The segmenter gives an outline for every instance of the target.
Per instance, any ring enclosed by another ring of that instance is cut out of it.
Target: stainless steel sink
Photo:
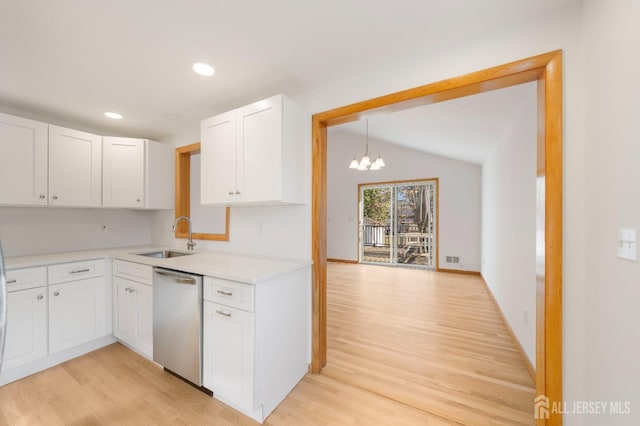
[[[171,258],[189,255],[191,255],[194,253],[188,253],[169,250],[166,250],[162,251],[157,251],[145,253],[138,253],[137,255],[143,256],[163,259],[166,258]]]

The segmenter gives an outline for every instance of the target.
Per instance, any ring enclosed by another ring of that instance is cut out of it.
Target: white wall
[[[584,211],[588,220],[586,278],[583,287],[589,298],[589,317],[584,326],[588,333],[589,386],[591,399],[611,401],[616,400],[631,401],[632,414],[627,416],[596,416],[583,424],[602,425],[623,425],[640,424],[640,361],[640,263],[616,258],[618,228],[627,227],[640,231],[640,166],[640,79],[640,37],[638,31],[640,16],[640,2],[633,0],[586,0],[584,7],[584,24],[585,66],[588,102],[587,111],[586,140],[589,172],[585,177],[585,187],[588,192]]]
[[[370,151],[379,151],[383,156],[387,166],[378,171],[360,172],[347,167],[355,152],[363,151],[363,137],[342,131],[337,127],[328,130],[328,152],[327,167],[328,173],[327,192],[328,213],[327,236],[327,257],[348,260],[358,260],[358,183],[364,183],[429,178],[439,178],[439,264],[441,268],[480,271],[480,209],[481,169],[479,165],[455,160],[371,139],[369,141]],[[460,264],[445,263],[445,256],[460,256]]]
[[[151,222],[153,212],[143,211],[112,209],[102,209],[27,207],[0,207],[0,237],[6,256],[16,256],[69,251],[151,244]]]
[[[536,84],[529,84],[526,95],[521,101],[510,123],[483,163],[482,168],[482,274],[531,363],[535,366],[536,334],[536,174],[537,115]]]

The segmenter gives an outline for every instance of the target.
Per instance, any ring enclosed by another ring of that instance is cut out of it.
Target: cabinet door
[[[203,347],[203,383],[205,387],[213,391],[215,397],[247,410],[253,410],[254,366],[254,314],[209,302],[204,302]]]
[[[49,204],[63,206],[97,207],[101,205],[102,174],[101,167],[102,160],[101,145],[101,136],[50,125],[49,130]]]
[[[105,312],[105,281],[104,277],[93,278],[49,286],[49,342],[51,354],[70,348],[106,335]]]
[[[47,150],[48,124],[0,113],[0,204],[35,205],[47,205]]]
[[[31,289],[8,293],[7,300],[7,330],[3,366],[3,371],[43,357],[47,355],[47,326],[46,287],[40,287]]]
[[[238,155],[237,190],[239,192],[238,201],[249,203],[283,200],[283,96],[276,96],[247,106],[237,110],[238,132],[237,157]]]
[[[132,291],[134,288],[135,283],[131,281],[117,277],[113,277],[113,305],[114,309],[113,322],[113,332],[115,337],[129,344],[133,345],[135,341],[136,311],[135,313],[135,297]]]
[[[145,141],[140,139],[109,137],[103,137],[103,185],[102,194],[104,207],[144,207],[145,147]]]
[[[153,348],[153,333],[152,286],[139,283],[118,277],[114,277],[113,282],[114,304],[114,336],[150,358],[152,358]]]
[[[222,114],[203,121],[201,125],[201,204],[228,204],[236,198],[236,137],[237,131],[236,127],[235,112],[233,111],[228,113]]]
[[[136,315],[135,320],[136,340],[134,346],[143,354],[151,358],[153,357],[153,334],[152,287],[141,283],[135,283],[134,290],[132,294],[135,301],[135,311]]]

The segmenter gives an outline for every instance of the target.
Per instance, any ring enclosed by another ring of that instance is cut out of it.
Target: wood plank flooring
[[[532,424],[533,384],[486,291],[477,277],[373,266],[328,264],[328,363],[322,375],[307,374],[267,420],[266,425],[371,425]],[[0,425],[256,425],[251,419],[200,392],[119,344],[115,344],[0,388]]]
[[[368,265],[329,263],[328,267],[327,290],[328,357],[323,374],[454,422],[468,425],[505,424],[534,424],[532,413],[535,387],[524,363],[480,277]]]

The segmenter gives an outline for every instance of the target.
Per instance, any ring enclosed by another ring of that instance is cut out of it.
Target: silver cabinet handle
[[[227,313],[223,311],[219,310],[218,310],[215,312],[219,315],[226,317],[231,317],[232,315],[231,313]]]
[[[130,288],[129,291],[130,293],[134,293],[135,291],[135,289],[134,288]]]
[[[81,273],[90,272],[90,268],[87,268],[83,269],[70,271],[70,274],[74,274]]]
[[[13,284],[17,282],[17,279],[15,279],[7,281],[7,284]]]
[[[221,290],[217,290],[217,293],[224,296],[232,296],[233,294],[233,292],[229,292]]]
[[[55,195],[53,195],[52,199],[55,200],[57,200],[59,198]]]
[[[59,296],[61,294],[57,291],[56,291],[52,294],[55,296]]]
[[[42,194],[38,197],[41,199],[45,199],[45,195],[43,194]]]
[[[37,297],[37,300],[41,300],[43,299],[43,295],[41,294],[40,293]]]

